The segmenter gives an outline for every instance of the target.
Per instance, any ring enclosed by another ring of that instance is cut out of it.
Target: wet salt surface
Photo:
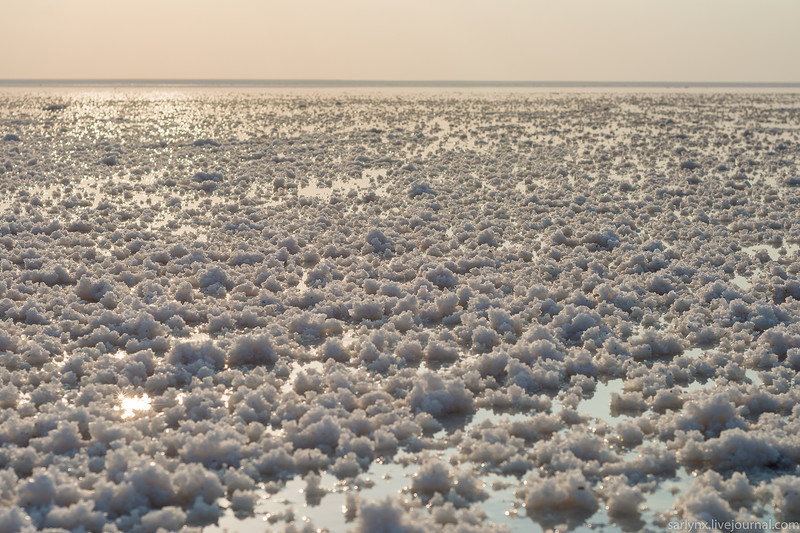
[[[0,501],[0,522],[12,531],[47,528],[138,531],[192,527],[211,532],[314,529],[372,531],[379,526],[399,528],[534,531],[565,525],[575,531],[664,529],[670,520],[798,520],[800,317],[798,234],[800,99],[799,95],[696,92],[362,91],[85,91],[75,89],[0,93],[0,311]]]

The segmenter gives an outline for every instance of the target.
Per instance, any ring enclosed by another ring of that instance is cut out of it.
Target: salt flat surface
[[[734,92],[581,91],[390,89],[349,90],[51,89],[39,91],[16,88],[0,96],[0,530],[155,531],[159,528],[213,531],[418,531],[663,530],[676,520],[800,521],[800,410],[797,385],[800,366],[800,95]]]

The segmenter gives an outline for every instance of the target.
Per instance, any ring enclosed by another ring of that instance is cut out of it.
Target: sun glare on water
[[[145,411],[151,408],[151,398],[146,394],[139,396],[127,397],[123,395],[118,395],[121,402],[120,406],[113,408],[117,411],[122,411],[122,419],[132,418],[135,414],[135,411]]]

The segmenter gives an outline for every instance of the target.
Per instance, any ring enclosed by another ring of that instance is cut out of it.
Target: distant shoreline
[[[290,80],[198,79],[0,79],[0,87],[201,87],[286,88],[555,88],[576,89],[616,88],[715,89],[770,89],[800,89],[800,82],[603,82],[587,81],[583,82],[567,81],[494,81],[402,80]]]

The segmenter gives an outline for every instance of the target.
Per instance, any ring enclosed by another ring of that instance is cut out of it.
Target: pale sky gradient
[[[0,79],[289,79],[567,81],[771,82],[800,82],[800,0],[326,0],[0,0]]]

